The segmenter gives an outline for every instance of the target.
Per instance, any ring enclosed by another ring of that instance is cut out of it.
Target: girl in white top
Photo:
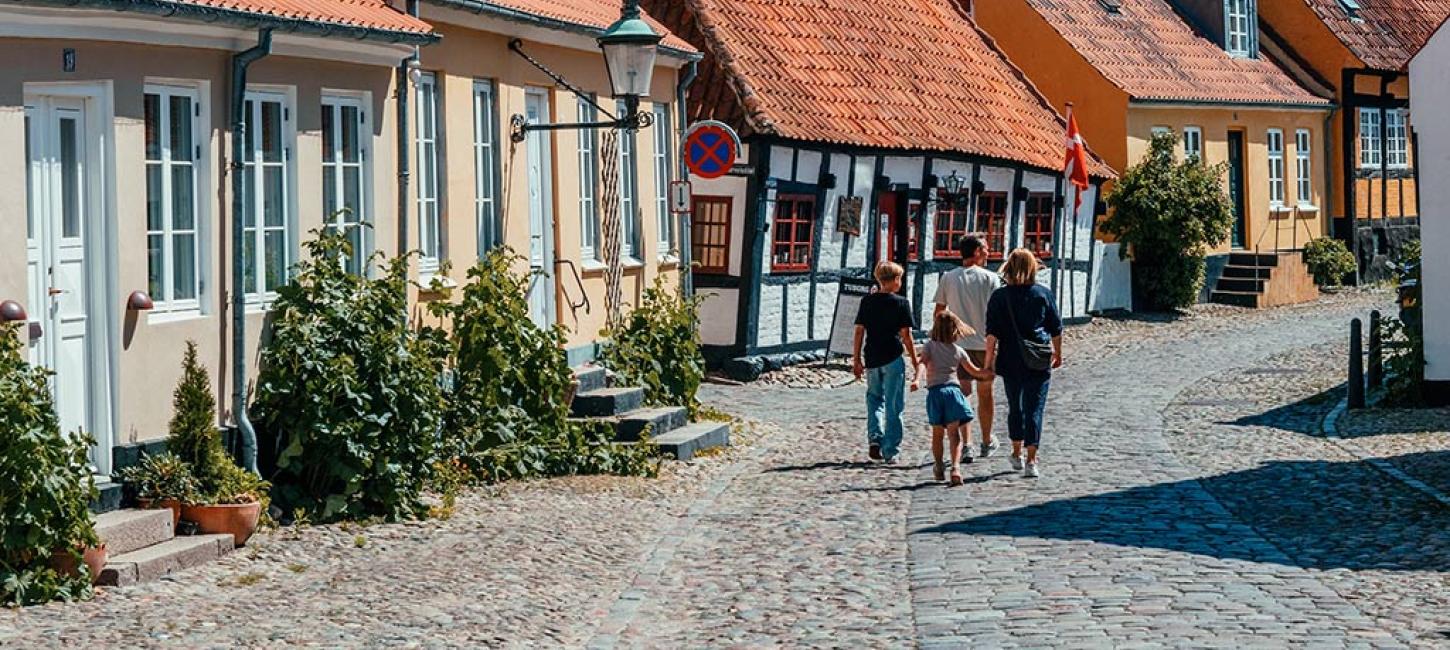
[[[962,430],[975,416],[964,395],[957,374],[959,367],[973,378],[986,381],[993,375],[973,364],[969,356],[956,342],[972,331],[951,311],[941,311],[935,314],[930,336],[921,356],[926,373],[928,391],[926,403],[928,419],[932,427],[932,449],[935,461],[934,474],[936,481],[946,480],[946,470],[944,441],[950,444],[950,484],[955,486],[963,483],[959,467],[962,461]]]

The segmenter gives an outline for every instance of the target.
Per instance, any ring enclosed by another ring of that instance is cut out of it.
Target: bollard
[[[1381,314],[1378,310],[1372,310],[1370,317],[1370,325],[1368,347],[1368,357],[1367,380],[1369,388],[1378,388],[1383,385],[1384,371],[1383,322]]]
[[[1348,398],[1348,409],[1361,409],[1365,407],[1364,382],[1364,371],[1362,333],[1362,322],[1358,317],[1350,322]]]

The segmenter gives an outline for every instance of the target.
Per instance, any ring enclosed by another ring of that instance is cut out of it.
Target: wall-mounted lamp
[[[0,322],[24,321],[28,320],[28,315],[23,305],[13,300],[6,300],[0,303]]]
[[[828,190],[837,188],[837,178],[835,174],[828,172],[821,177],[820,184],[822,188]]]
[[[422,79],[422,68],[420,60],[416,58],[410,58],[407,64],[408,71],[407,73],[410,80],[413,84],[417,84]]]
[[[972,186],[972,190],[973,194],[979,195],[984,192],[985,192],[986,188],[985,182],[978,180],[973,182]]]
[[[154,309],[154,300],[144,291],[137,290],[130,293],[127,299],[127,311],[148,311]]]
[[[951,195],[955,195],[960,194],[967,179],[959,174],[954,169],[949,175],[942,179],[942,185],[945,191]]]

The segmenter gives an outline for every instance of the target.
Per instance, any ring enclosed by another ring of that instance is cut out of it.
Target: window
[[[579,131],[577,151],[580,175],[579,182],[579,208],[581,223],[581,258],[587,261],[600,259],[598,248],[599,234],[598,204],[596,198],[599,170],[596,129],[590,128]],[[598,112],[591,100],[582,97],[578,99],[577,120],[582,123],[597,121]]]
[[[1240,56],[1253,56],[1253,39],[1254,19],[1253,0],[1225,0],[1225,47],[1229,54]]]
[[[1377,168],[1381,166],[1382,159],[1381,122],[1381,114],[1379,109],[1367,108],[1360,108],[1359,113],[1359,123],[1360,167],[1370,167]]]
[[[1297,129],[1295,133],[1296,181],[1296,203],[1301,206],[1308,206],[1313,204],[1312,181],[1312,172],[1310,131],[1306,129]]]
[[[968,226],[969,211],[965,195],[950,196],[943,194],[938,206],[934,228],[935,233],[934,244],[934,256],[939,259],[960,259],[962,254],[959,248],[959,239],[969,233]]]
[[[1156,138],[1158,135],[1172,134],[1173,132],[1172,128],[1160,125],[1151,127],[1150,131],[1152,136]]]
[[[367,206],[366,188],[369,176],[365,171],[367,157],[363,134],[371,133],[364,123],[365,116],[362,99],[350,97],[323,97],[321,122],[322,138],[323,212],[324,224],[344,233],[351,244],[354,254],[344,261],[344,266],[350,273],[363,274],[369,253],[367,230],[359,225],[370,222]]]
[[[638,161],[636,151],[636,131],[626,130],[619,133],[620,166],[620,219],[621,257],[626,258],[636,258],[639,247],[637,238],[639,213],[638,202]],[[625,116],[628,112],[623,101],[618,101],[617,106],[617,114]]]
[[[1051,257],[1055,206],[1055,196],[1050,193],[1029,193],[1027,198],[1023,240],[1023,246],[1034,253],[1040,259],[1047,259]]]
[[[1202,131],[1200,127],[1194,126],[1186,126],[1184,129],[1183,144],[1184,148],[1185,160],[1192,161],[1202,161]]]
[[[496,106],[493,82],[486,80],[475,80],[473,86],[475,186],[475,213],[478,235],[477,250],[480,258],[487,251],[501,244],[503,240],[501,222],[499,218],[496,191],[498,180],[498,151],[496,145],[497,133]]]
[[[243,289],[245,293],[254,297],[268,297],[286,282],[291,264],[290,163],[290,108],[284,95],[268,92],[248,92],[244,101],[245,138],[243,149],[243,182],[246,205],[243,214],[243,262],[246,273]]]
[[[977,198],[977,227],[984,235],[990,249],[990,259],[998,260],[1003,259],[1003,253],[1006,249],[1007,197],[1006,192],[983,192]]]
[[[919,251],[917,226],[922,204],[918,201],[911,201],[908,205],[908,211],[906,220],[907,232],[907,261],[912,262],[919,260]],[[886,245],[881,248],[887,256],[883,259],[896,260],[895,248],[897,239],[897,221],[889,218]]]
[[[709,274],[728,274],[731,229],[732,199],[727,196],[695,196],[692,201],[692,225],[691,229],[692,261],[698,264],[697,272]]]
[[[1402,168],[1408,167],[1408,138],[1405,112],[1397,109],[1390,109],[1385,112],[1386,153],[1388,166]]]
[[[1268,167],[1268,193],[1270,205],[1274,207],[1282,207],[1285,202],[1285,180],[1284,137],[1282,129],[1269,129],[1266,136]]]
[[[657,103],[653,105],[654,121],[652,126],[653,134],[653,152],[656,196],[657,234],[658,245],[657,254],[661,257],[673,254],[675,249],[673,216],[669,204],[669,184],[671,179],[670,166],[670,152],[672,148],[670,109],[668,104]]]
[[[420,270],[426,273],[437,270],[443,253],[443,240],[440,210],[440,184],[439,175],[442,168],[439,152],[439,106],[436,76],[432,73],[423,73],[417,82],[416,151],[418,161],[417,186],[417,208],[419,223]]]
[[[144,99],[146,191],[147,199],[148,292],[160,309],[187,309],[199,307],[201,265],[198,245],[197,162],[201,157],[198,137],[199,95],[195,89],[165,86],[147,86]]]
[[[809,271],[810,259],[813,240],[815,205],[815,197],[810,195],[794,195],[782,194],[777,197],[773,229],[772,260],[772,272]]]

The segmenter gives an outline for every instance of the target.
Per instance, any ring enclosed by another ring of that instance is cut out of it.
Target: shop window
[[[815,197],[808,195],[783,195],[777,196],[773,229],[772,260],[771,271],[776,272],[789,272],[808,271],[810,267],[810,259],[813,241],[815,206]]]
[[[960,239],[968,233],[969,210],[964,196],[945,198],[939,203],[934,226],[934,256],[939,259],[960,259],[962,254],[959,248]]]
[[[692,202],[691,236],[692,252],[692,261],[698,264],[696,272],[706,274],[727,274],[729,265],[732,203],[731,196],[694,196]]]
[[[979,230],[984,236],[990,250],[989,259],[998,260],[1003,259],[1006,247],[1007,211],[1008,198],[1005,192],[985,192],[979,195],[977,202],[977,225]]]
[[[1049,259],[1052,254],[1054,203],[1054,196],[1050,193],[1030,193],[1027,198],[1024,225],[1023,246],[1034,253],[1040,259]]]

